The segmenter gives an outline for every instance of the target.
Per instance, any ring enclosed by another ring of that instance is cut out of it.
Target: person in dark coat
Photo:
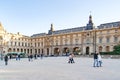
[[[43,57],[43,53],[42,52],[40,56],[42,60]]]
[[[21,56],[19,53],[18,58],[19,61],[21,57]]]
[[[74,56],[73,52],[72,54],[69,55],[69,59],[68,63],[75,63],[73,58]]]
[[[93,55],[94,59],[93,67],[99,67],[98,64],[98,53],[94,53],[94,57]]]
[[[28,55],[28,60],[31,61],[32,61],[33,55],[31,54]]]
[[[34,54],[34,59],[37,59],[37,54]]]
[[[9,56],[5,55],[4,60],[5,61],[5,65],[8,65],[8,57]]]

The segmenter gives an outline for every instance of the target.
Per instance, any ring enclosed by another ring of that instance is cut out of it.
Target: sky
[[[0,21],[2,24],[5,30],[10,33],[15,33],[19,32],[24,35],[29,36],[40,33],[48,33],[48,29],[49,31],[52,23],[54,27],[54,30],[58,30],[67,29],[77,27],[87,26],[86,25],[88,22],[90,13],[92,15],[92,19],[95,27],[101,24],[107,23],[120,21],[120,0],[0,0]]]

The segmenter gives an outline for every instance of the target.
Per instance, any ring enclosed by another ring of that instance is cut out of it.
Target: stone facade
[[[51,26],[51,27],[48,33],[33,34],[32,36],[27,36],[19,34],[21,33],[14,34],[6,32],[0,22],[0,54],[2,54],[10,52],[23,52],[29,54],[39,54],[43,53],[43,54],[48,56],[51,55],[55,55],[57,56],[62,55],[66,55],[69,53],[80,54],[89,55],[95,52],[106,52],[113,51],[113,47],[118,44],[120,43],[120,22],[114,22],[110,23],[102,24],[96,27],[95,28],[92,21],[92,17],[90,14],[89,20],[87,25],[82,27],[77,27],[68,29],[58,30],[54,30],[54,27],[52,23]]]

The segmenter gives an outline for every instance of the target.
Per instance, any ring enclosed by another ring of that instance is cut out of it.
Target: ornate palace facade
[[[95,28],[92,21],[92,17],[90,14],[88,24],[85,26],[81,27],[69,28],[71,29],[56,30],[52,29],[54,28],[53,24],[51,24],[51,27],[48,33],[33,34],[32,36],[27,36],[19,34],[21,33],[14,34],[6,32],[3,27],[0,23],[0,54],[4,53],[13,52],[23,52],[27,54],[35,54],[35,53],[39,54],[43,53],[45,55],[64,55],[71,52],[77,54],[91,54],[97,51],[98,52],[106,52],[113,51],[113,47],[119,43],[120,43],[120,22],[115,22],[103,24],[100,25]]]

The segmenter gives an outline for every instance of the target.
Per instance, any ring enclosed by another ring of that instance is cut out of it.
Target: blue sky
[[[120,0],[0,0],[0,21],[4,27],[7,32],[11,33],[15,33],[19,32],[24,35],[31,36],[32,34],[43,33],[47,33],[50,28],[51,23],[53,23],[54,26],[54,30],[57,30],[71,28],[85,26],[88,22],[88,18],[90,14],[90,10],[93,18],[93,22],[95,26],[97,26],[101,24],[106,23],[120,21]]]

